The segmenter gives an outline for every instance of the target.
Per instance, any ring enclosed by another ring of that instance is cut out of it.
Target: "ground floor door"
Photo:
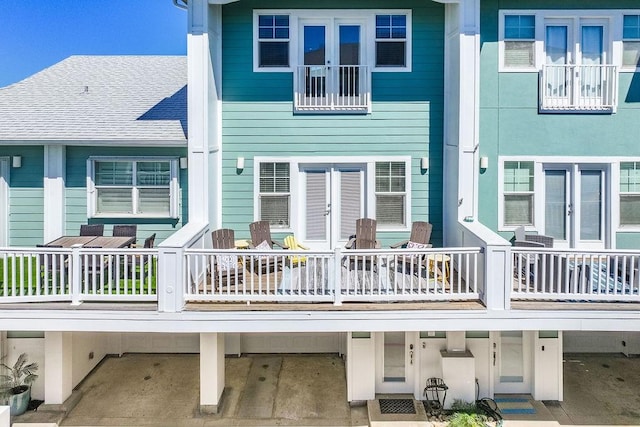
[[[607,217],[606,204],[606,182],[607,176],[605,168],[597,165],[582,165],[578,164],[562,165],[547,164],[544,168],[544,210],[545,234],[554,237],[554,247],[566,247],[571,248],[578,247],[588,249],[601,249],[606,247]]]
[[[9,243],[8,229],[9,211],[9,158],[0,158],[0,247],[6,247]]]
[[[532,337],[531,332],[525,331],[498,331],[492,333],[492,362],[494,374],[494,393],[531,393],[532,361]]]
[[[416,345],[417,341],[416,334],[412,332],[382,332],[377,334],[376,339],[376,393],[414,393],[414,383],[417,371],[417,350]]]
[[[323,250],[331,249],[344,244],[355,231],[355,223],[357,219],[365,216],[365,198],[366,192],[365,165],[329,164],[300,164],[302,203],[300,215],[303,234],[302,239],[305,245],[314,249]]]

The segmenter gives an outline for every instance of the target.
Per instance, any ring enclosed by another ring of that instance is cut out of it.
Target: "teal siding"
[[[580,156],[640,156],[638,137],[640,133],[640,73],[619,73],[619,95],[618,108],[616,114],[538,114],[538,73],[498,73],[499,60],[498,49],[498,29],[499,9],[635,9],[640,11],[640,5],[637,0],[594,1],[590,2],[576,1],[558,2],[554,0],[482,0],[481,8],[480,156],[489,156],[490,166],[480,177],[479,189],[481,194],[497,196],[499,187],[497,156],[529,155],[534,156],[573,156],[578,163]],[[498,225],[498,197],[480,197],[480,220],[494,230]],[[640,247],[640,233],[617,233],[618,248]],[[509,239],[513,233],[505,233]]]
[[[433,241],[438,245],[442,240],[442,182],[444,6],[438,3],[413,0],[401,0],[393,3],[392,9],[412,9],[412,73],[372,73],[373,112],[368,115],[293,115],[293,73],[253,73],[252,9],[300,9],[308,4],[297,1],[284,1],[259,2],[255,0],[233,3],[223,7],[223,200],[223,225],[234,229],[239,237],[248,237],[248,226],[254,219],[254,156],[292,157],[297,156],[374,156],[397,155],[411,157],[412,202],[412,220],[425,220],[434,224]],[[322,9],[360,8],[373,9],[391,7],[387,1],[345,2],[332,0],[322,3]],[[379,232],[379,238],[387,243],[408,237],[408,233]],[[424,175],[419,166],[419,158],[430,157],[430,168]],[[245,169],[239,175],[234,165],[238,156],[245,157]]]
[[[87,224],[87,193],[86,189],[87,169],[87,161],[90,156],[186,156],[186,148],[155,148],[133,147],[67,147],[66,154],[67,169],[66,182],[66,198],[65,202],[66,216],[66,229],[68,234],[76,234],[80,228],[80,224]],[[145,238],[153,233],[157,234],[156,245],[188,222],[187,177],[187,170],[180,170],[179,179],[181,190],[181,215],[179,219],[135,219],[127,218],[91,219],[91,223],[105,223],[105,235],[111,235],[112,224],[137,224],[138,243],[142,244]]]
[[[31,146],[0,146],[0,157],[22,156],[22,168],[11,168],[11,160],[9,160],[10,169],[9,174],[9,227],[8,245],[13,246],[31,246],[42,242],[44,226],[43,197],[43,175],[44,171],[43,154],[43,147]]]

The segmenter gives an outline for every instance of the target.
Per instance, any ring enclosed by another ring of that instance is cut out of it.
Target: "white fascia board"
[[[98,146],[102,147],[107,146],[144,147],[155,147],[159,146],[168,147],[187,147],[187,140],[113,140],[96,140],[90,139],[78,140],[56,139],[54,140],[0,140],[0,146],[29,146],[52,145],[79,146]]]
[[[556,311],[545,312],[520,310],[516,313],[507,313],[477,311],[449,311],[436,313],[432,311],[346,312],[292,312],[276,313],[254,312],[219,312],[215,313],[185,312],[172,314],[141,311],[123,313],[103,312],[91,312],[87,310],[20,310],[13,309],[0,311],[0,321],[6,330],[123,332],[228,333],[312,332],[343,332],[362,330],[375,332],[393,330],[415,331],[432,330],[457,331],[476,330],[557,330],[580,331],[640,331],[640,317],[636,311],[623,312],[613,311],[597,312],[584,310],[576,312]]]
[[[214,5],[223,5],[233,3],[238,1],[240,0],[208,0],[208,3]]]

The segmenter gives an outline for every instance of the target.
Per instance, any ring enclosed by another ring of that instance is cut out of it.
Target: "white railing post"
[[[80,252],[82,245],[80,244],[76,244],[72,246],[71,267],[71,281],[70,288],[72,303],[72,305],[78,305],[82,302],[80,297],[81,293],[82,273],[82,263],[81,258],[82,256]]]
[[[334,249],[333,275],[334,303],[336,306],[342,305],[341,280],[341,260],[342,256],[341,253],[341,249],[339,246]]]
[[[508,273],[511,265],[510,259],[511,255],[510,247],[502,245],[487,245],[485,249],[484,258],[484,288],[486,305],[488,310],[508,310],[510,307],[511,277]]]
[[[178,312],[182,310],[184,306],[184,290],[188,283],[188,279],[184,273],[184,248],[180,247],[160,247],[158,254],[157,294],[158,298],[158,312]]]

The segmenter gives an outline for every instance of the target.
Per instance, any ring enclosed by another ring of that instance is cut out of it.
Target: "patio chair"
[[[412,224],[411,234],[409,239],[394,244],[389,247],[396,249],[398,248],[417,247],[416,245],[423,245],[422,248],[431,247],[433,246],[429,243],[432,231],[432,224],[422,221],[414,221]]]
[[[308,250],[310,249],[300,244],[297,240],[294,235],[290,235],[284,238],[284,246],[290,250]],[[288,257],[288,261],[287,264],[295,267],[302,264],[306,263],[308,257],[299,255],[297,255]]]
[[[125,263],[126,265],[126,270],[131,278],[131,272],[134,268],[139,269],[140,272],[148,271],[148,267],[150,258],[148,255],[125,255],[121,264],[120,273],[122,278],[125,273]],[[153,248],[155,243],[156,233],[154,233],[146,238],[144,242],[144,248],[149,249]]]
[[[82,224],[80,227],[80,236],[103,236],[104,234],[104,224]]]
[[[270,227],[269,221],[261,220],[262,221],[257,221],[250,224],[249,227],[251,238],[251,243],[250,248],[254,249],[263,242],[267,242],[267,243],[272,250],[274,245],[285,249],[285,245],[271,238]]]
[[[519,226],[514,231],[514,237],[512,240],[513,246],[527,246],[520,243],[525,242],[530,242],[539,243],[543,245],[543,247],[552,248],[554,243],[554,238],[550,236],[547,236],[539,234],[526,234],[524,226]]]
[[[377,224],[376,220],[368,218],[361,218],[356,221],[356,234],[351,237],[345,246],[346,249],[359,249],[364,250],[380,248],[380,246],[376,239],[376,234]],[[348,270],[369,270],[375,266],[375,257],[371,256],[348,255],[343,258],[343,264],[346,263]]]
[[[62,255],[51,253],[39,254],[38,256],[40,268],[40,273],[43,278],[45,277],[52,281],[54,275],[59,275],[63,269],[67,273],[68,255]],[[49,245],[37,244],[36,248],[62,248],[62,245]]]
[[[235,285],[242,282],[244,270],[236,255],[216,255],[214,261],[214,268],[211,274],[214,283],[230,286]],[[211,232],[212,240],[212,249],[235,249],[235,241],[234,230],[230,229],[219,229]]]

